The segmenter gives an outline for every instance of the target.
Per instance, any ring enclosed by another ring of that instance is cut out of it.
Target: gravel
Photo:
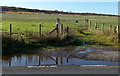
[[[120,49],[116,48],[109,48],[105,47],[102,47],[98,48],[92,48],[92,50],[95,50],[87,53],[76,55],[76,57],[85,59],[94,60],[101,60],[108,61],[119,62],[120,60],[119,56],[120,50]]]

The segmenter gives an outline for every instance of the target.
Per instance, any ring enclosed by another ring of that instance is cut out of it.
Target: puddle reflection
[[[31,66],[35,65],[37,66],[44,65],[118,65],[118,62],[114,62],[100,61],[91,60],[87,60],[76,58],[70,58],[59,56],[61,57],[49,56],[44,56],[44,54],[40,54],[42,53],[38,54],[23,54],[19,55],[21,54],[17,55],[11,55],[3,56],[2,59],[2,65],[5,66],[29,66],[33,65]]]
[[[4,56],[2,62],[3,66],[22,66],[35,65],[61,65],[69,63],[68,60],[69,62],[69,58],[61,57],[48,56],[44,57],[46,56],[36,56],[38,55],[29,56],[21,55],[20,57],[16,56],[14,56],[8,59],[5,59]]]

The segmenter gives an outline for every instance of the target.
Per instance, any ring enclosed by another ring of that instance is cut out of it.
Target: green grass
[[[11,38],[8,36],[3,36],[3,45],[4,53],[19,52],[24,52],[27,50],[41,49],[52,48],[60,47],[75,46],[81,46],[82,44],[82,42],[86,42],[88,45],[97,46],[118,46],[119,43],[116,42],[117,34],[111,33],[108,29],[110,24],[115,25],[119,24],[118,23],[118,19],[117,17],[103,16],[92,16],[74,15],[63,15],[45,14],[2,14],[2,32],[9,32],[9,25],[12,24],[12,32],[15,33],[26,33],[27,30],[29,33],[27,38],[24,36],[22,36],[22,39],[18,38],[17,40],[15,37],[17,35],[13,35],[13,38]],[[70,31],[70,35],[67,39],[66,37],[61,39],[57,39],[56,37],[47,37],[39,38],[37,34],[38,34],[39,28],[39,24],[43,25],[42,26],[42,33],[45,34],[49,32],[56,27],[56,19],[59,18],[60,18],[60,21],[64,26],[65,29],[68,25],[69,26],[71,30]],[[92,23],[91,22],[92,28],[91,30],[82,30],[84,28],[85,28],[83,20],[85,19],[89,19]],[[105,29],[106,29],[104,33],[101,33],[101,26],[103,22],[105,25]],[[95,22],[99,23],[98,24],[99,30],[95,31],[93,30],[95,25]],[[32,39],[30,39],[30,34],[31,34],[33,33],[36,35],[32,36]],[[76,24],[76,20],[82,20],[77,23]],[[84,32],[82,33],[80,32],[81,30]]]
[[[87,30],[83,31],[85,33],[83,34],[78,34],[77,36],[83,41],[87,44],[98,47],[99,46],[106,46],[115,47],[119,47],[119,43],[120,44],[117,40],[118,38],[117,37],[118,35],[114,33],[110,32],[110,30],[105,30],[105,32],[102,32],[98,30],[92,31],[94,30]]]
[[[42,26],[42,32],[48,32],[52,30],[54,27],[55,29],[56,19],[56,18],[60,18],[61,19],[61,23],[65,26],[64,27],[68,26],[72,28],[78,28],[78,26],[82,27],[84,26],[84,22],[82,21],[78,22],[80,23],[75,23],[75,20],[83,20],[87,18],[88,19],[92,22],[92,27],[94,27],[96,21],[97,23],[98,21],[98,26],[101,26],[103,22],[104,24],[105,22],[105,28],[108,28],[109,24],[116,25],[118,24],[118,18],[116,17],[99,16],[89,16],[73,15],[56,15],[50,14],[52,15],[44,14],[39,14],[41,15],[37,14],[2,14],[2,31],[5,32],[9,32],[9,24],[12,24],[13,26],[13,32],[25,32],[26,30],[31,31],[38,32],[38,28],[39,24],[42,24],[43,28]]]

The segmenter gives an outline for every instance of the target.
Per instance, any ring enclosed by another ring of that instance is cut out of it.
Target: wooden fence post
[[[112,25],[110,23],[110,30],[112,33]]]
[[[86,19],[86,28],[89,29],[89,21],[90,20]]]
[[[10,38],[12,34],[12,24],[10,24]]]
[[[86,26],[86,19],[84,19],[84,26]]]
[[[69,26],[68,25],[66,30],[67,32],[68,37],[69,35]]]
[[[61,31],[63,35],[63,24],[61,24]]]
[[[61,33],[62,37],[64,37],[63,26],[63,24],[61,24]]]
[[[59,36],[58,24],[56,24],[56,27],[57,39]]]
[[[102,30],[104,33],[104,22],[102,26]]]
[[[116,31],[117,27],[115,24],[114,29],[114,33],[117,33],[117,29]]]
[[[84,22],[85,27],[88,29],[88,21],[89,23],[88,19],[85,19]]]
[[[95,31],[97,28],[97,21],[95,24]]]
[[[59,38],[59,33],[60,33],[59,29],[60,19],[58,17],[56,20],[56,28],[57,38]]]
[[[91,29],[91,21],[89,21],[89,29]]]
[[[112,25],[110,23],[109,27],[111,31],[112,29]]]
[[[120,25],[118,25],[118,42],[120,42]]]
[[[39,37],[41,37],[42,32],[41,31],[41,27],[42,27],[40,23],[39,28]]]
[[[60,23],[60,19],[58,18],[57,17],[56,24],[57,37],[59,37],[63,36],[63,24]]]

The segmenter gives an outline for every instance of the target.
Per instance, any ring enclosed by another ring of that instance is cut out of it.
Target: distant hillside
[[[62,14],[75,15],[91,15],[104,16],[113,16],[120,17],[120,15],[116,15],[104,14],[90,13],[81,13],[67,12],[55,10],[54,11],[52,10],[46,10],[32,9],[25,8],[17,7],[12,7],[4,6],[0,6],[1,9],[2,7],[2,11],[3,13],[8,12],[27,12],[38,13],[51,14]]]

